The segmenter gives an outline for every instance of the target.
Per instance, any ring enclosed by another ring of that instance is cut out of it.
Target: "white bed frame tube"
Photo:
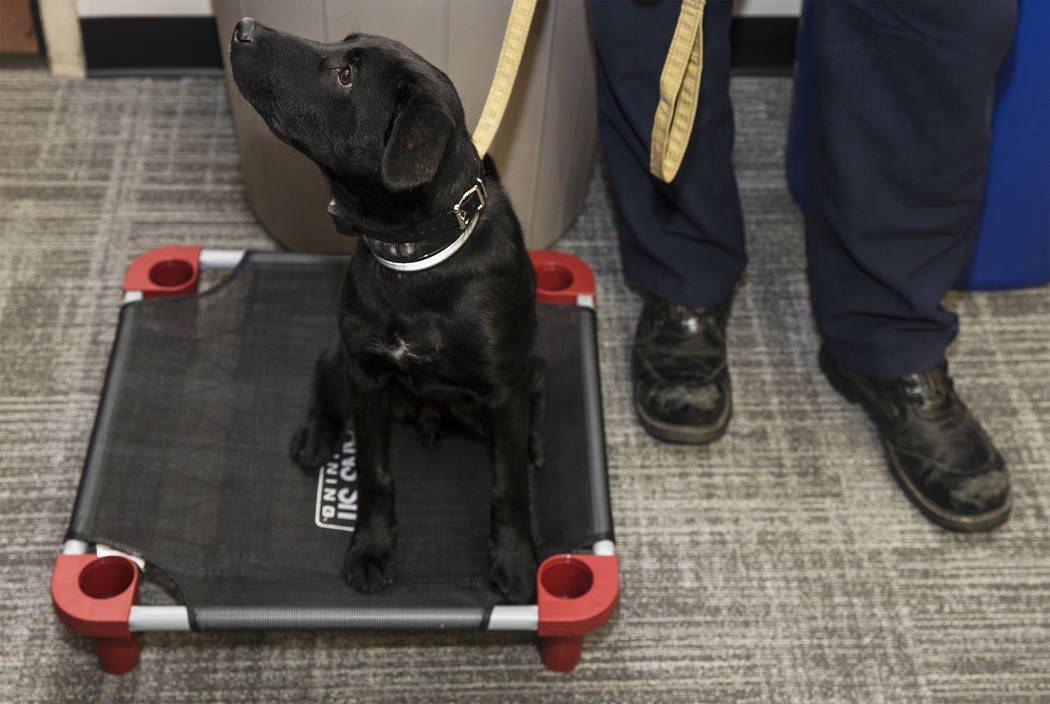
[[[245,254],[245,250],[234,250],[202,249],[200,253],[198,262],[200,269],[231,269],[236,267],[243,258]]]
[[[142,606],[132,605],[130,609],[128,620],[129,630],[135,632],[160,631],[191,631],[187,607],[181,606]]]
[[[530,631],[534,632],[538,630],[539,615],[537,605],[512,606],[499,605],[492,607],[488,627],[489,631]]]

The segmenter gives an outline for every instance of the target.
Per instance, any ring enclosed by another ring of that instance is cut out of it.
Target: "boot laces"
[[[921,404],[921,411],[931,411],[944,408],[950,405],[953,387],[952,381],[942,366],[937,366],[915,374],[904,377],[904,390],[907,395]]]

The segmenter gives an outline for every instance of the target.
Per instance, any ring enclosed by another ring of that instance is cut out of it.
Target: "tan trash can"
[[[248,15],[268,25],[315,40],[336,41],[353,32],[380,34],[403,42],[449,75],[462,97],[468,125],[472,129],[479,118],[497,61],[512,0],[258,0],[212,0],[223,52],[230,100],[249,202],[272,237],[293,250],[331,252],[352,250],[356,239],[337,234],[326,212],[329,190],[319,170],[304,157],[276,139],[239,94],[230,75],[227,47],[237,20]],[[490,150],[522,225],[529,248],[547,248],[568,228],[583,206],[597,141],[594,50],[583,0],[541,0],[538,4],[521,69],[504,120]]]

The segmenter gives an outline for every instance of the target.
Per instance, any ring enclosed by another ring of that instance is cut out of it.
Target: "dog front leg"
[[[535,596],[537,561],[531,534],[529,477],[530,395],[528,388],[515,389],[504,404],[493,410],[492,427],[493,473],[491,495],[491,509],[490,578],[510,603],[527,603]]]
[[[339,439],[349,417],[348,402],[346,354],[341,339],[321,353],[315,364],[309,406],[306,417],[296,430],[290,442],[290,454],[294,462],[304,470],[315,471],[328,460],[337,448]]]
[[[356,445],[359,500],[358,519],[344,566],[343,577],[352,586],[361,592],[372,593],[381,591],[394,581],[395,575],[394,547],[396,538],[396,521],[394,507],[394,485],[389,466],[389,446],[391,419],[391,390],[382,386],[367,390],[357,388],[351,383],[351,411]]]

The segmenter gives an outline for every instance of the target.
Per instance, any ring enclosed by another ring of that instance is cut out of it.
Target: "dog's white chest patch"
[[[412,351],[411,347],[401,338],[396,338],[395,345],[389,349],[389,353],[395,360],[400,361],[404,358],[417,356]]]
[[[381,343],[377,346],[381,352],[387,355],[399,364],[408,361],[421,359],[421,355],[416,352],[404,339],[399,336],[395,336],[393,342],[388,344]]]

